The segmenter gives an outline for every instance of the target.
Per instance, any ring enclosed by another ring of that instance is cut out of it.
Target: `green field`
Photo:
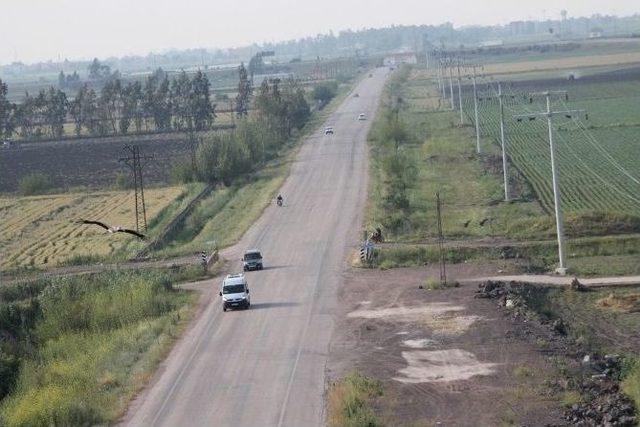
[[[554,132],[564,212],[598,211],[637,214],[640,204],[640,175],[637,171],[637,165],[640,158],[640,116],[636,107],[640,101],[640,80],[633,80],[613,82],[592,82],[586,79],[584,83],[579,80],[563,85],[569,91],[569,101],[561,98],[553,101],[553,110],[586,110],[588,117],[584,114],[573,115],[571,119],[561,115],[554,118]],[[546,107],[540,102],[530,103],[527,93],[545,90],[549,87],[554,90],[560,87],[557,81],[546,83],[538,80],[529,84],[520,82],[516,87],[505,84],[505,124],[507,131],[507,154],[511,162],[525,177],[533,188],[543,207],[550,213],[553,209],[553,198],[547,124],[543,116],[532,120],[527,117],[519,121],[513,116],[541,111]],[[499,136],[499,110],[495,85],[490,88],[482,84],[480,93],[479,116],[483,136],[497,143]],[[473,117],[472,94],[466,90],[465,113],[469,122]]]
[[[465,126],[459,126],[459,112],[449,110],[448,103],[442,100],[429,72],[419,67],[406,75],[397,73],[388,84],[383,105],[370,133],[371,157],[370,199],[366,227],[369,232],[379,225],[384,230],[386,241],[395,244],[381,249],[377,263],[382,267],[421,265],[438,262],[435,193],[439,191],[442,201],[442,222],[445,239],[455,241],[446,250],[445,257],[452,263],[497,261],[502,269],[538,273],[552,270],[557,260],[548,150],[544,122],[531,122],[536,128],[532,131],[525,128],[530,122],[509,121],[520,126],[520,135],[511,130],[509,136],[518,135],[509,152],[513,163],[509,175],[511,202],[504,203],[500,149],[496,142],[495,125],[482,125],[482,155],[476,154],[474,129],[467,114]],[[565,154],[562,172],[562,189],[569,188],[567,195],[563,198],[569,262],[575,273],[585,275],[638,273],[637,257],[640,252],[640,218],[629,199],[619,195],[632,188],[633,180],[614,180],[621,169],[599,165],[593,166],[618,192],[607,187],[581,169],[572,168]],[[406,188],[408,203],[401,207],[393,206],[391,195],[394,189],[387,165],[388,159],[393,150],[385,140],[389,118],[394,103],[400,104],[397,117],[411,136],[399,148],[400,158],[409,159],[401,166],[408,170]],[[603,83],[579,86],[580,91],[566,108],[582,108],[581,103],[614,102],[625,98],[635,83],[623,82],[619,86]],[[629,139],[634,138],[633,112],[629,112],[624,126],[611,128],[606,117],[589,118],[587,125],[593,127],[583,131],[567,127],[577,125],[567,119],[561,126],[559,142],[583,132],[627,133]],[[631,157],[635,146],[610,138],[606,143],[607,155],[614,157],[623,170],[631,170],[638,156]],[[583,162],[595,162],[601,150],[593,142],[587,147],[571,146]],[[497,105],[494,99],[486,102],[481,118],[496,118]],[[518,108],[514,99],[509,98],[509,109],[541,108],[524,102],[521,95]],[[610,95],[600,100],[603,85]],[[585,179],[588,184],[576,190]]]

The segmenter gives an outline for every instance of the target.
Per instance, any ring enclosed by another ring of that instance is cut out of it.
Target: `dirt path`
[[[339,297],[342,304],[335,336],[332,341],[328,377],[337,379],[354,369],[383,381],[385,395],[376,405],[386,425],[441,425],[474,426],[564,424],[558,398],[544,395],[545,382],[553,377],[553,367],[549,358],[539,350],[533,331],[524,331],[498,310],[494,302],[474,298],[476,287],[470,283],[457,288],[434,291],[418,288],[429,277],[437,277],[438,272],[431,268],[383,270],[354,270],[348,273]],[[489,267],[457,266],[453,272],[458,277],[474,277],[490,271]]]

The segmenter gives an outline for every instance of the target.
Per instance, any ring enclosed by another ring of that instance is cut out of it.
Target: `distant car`
[[[260,251],[256,249],[252,249],[245,252],[242,260],[243,262],[243,267],[244,271],[257,270],[263,270],[263,258]]]
[[[333,135],[334,133],[333,127],[326,127],[324,133],[326,135]]]
[[[250,300],[248,282],[243,274],[235,274],[233,275],[227,275],[223,281],[219,295],[222,297],[223,311],[227,311],[227,309],[236,308],[248,309],[250,306]]]
[[[358,92],[357,94],[356,92],[354,95],[355,98],[358,98],[359,96]]]
[[[362,114],[359,114],[358,119],[360,121],[366,120],[366,117],[364,113],[360,113]]]

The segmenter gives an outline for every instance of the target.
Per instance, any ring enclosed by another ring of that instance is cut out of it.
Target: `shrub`
[[[314,86],[312,93],[313,99],[319,102],[323,105],[328,103],[331,99],[335,97],[338,91],[338,83],[335,81],[326,81],[318,84]]]
[[[14,356],[7,356],[0,351],[0,386],[11,391],[0,407],[0,425],[19,426],[80,425],[102,425],[114,422],[122,411],[122,406],[135,391],[141,375],[146,375],[161,356],[160,352],[172,335],[180,319],[181,309],[188,300],[186,294],[173,291],[170,275],[153,272],[114,272],[102,274],[48,280],[47,285],[33,301],[37,310],[35,324],[31,326],[18,322],[23,334],[29,333],[28,344],[18,356],[22,359],[16,382],[14,375],[18,371]],[[7,324],[7,319],[0,319],[0,329]]]
[[[173,165],[171,172],[171,181],[177,184],[184,184],[193,182],[197,181],[198,175],[191,162],[182,161]]]
[[[332,386],[329,392],[328,403],[328,424],[332,427],[374,427],[382,425],[375,414],[371,405],[373,400],[383,394],[382,385],[380,381],[366,377],[356,372],[349,375]]]
[[[120,190],[124,190],[129,189],[133,187],[132,184],[131,178],[129,174],[121,172],[116,173],[115,184],[115,188]]]
[[[43,173],[39,172],[35,172],[27,175],[20,179],[19,184],[19,190],[21,194],[26,196],[31,195],[42,194],[49,190],[52,186],[51,180],[49,176]]]

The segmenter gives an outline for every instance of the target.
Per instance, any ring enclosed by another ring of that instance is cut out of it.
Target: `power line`
[[[143,178],[142,177],[142,172],[148,161],[153,159],[153,156],[141,156],[139,146],[135,145],[125,145],[123,149],[130,153],[130,157],[124,157],[119,159],[119,162],[125,163],[132,170],[135,195],[134,197],[135,209],[136,231],[141,232],[146,232],[147,230],[146,203],[145,205]]]
[[[562,114],[571,114],[581,112],[584,110],[575,110],[553,111],[551,108],[551,100],[552,96],[562,95],[566,96],[567,91],[546,91],[548,92],[531,93],[530,97],[544,97],[546,100],[546,111],[514,116],[515,118],[522,117],[546,117],[547,121],[549,142],[551,160],[552,180],[554,199],[554,205],[558,246],[559,263],[559,267],[556,271],[561,274],[566,274],[566,262],[564,242],[564,230],[563,217],[561,205],[559,178],[557,171],[556,151],[553,138],[554,134],[552,121],[554,116]]]

